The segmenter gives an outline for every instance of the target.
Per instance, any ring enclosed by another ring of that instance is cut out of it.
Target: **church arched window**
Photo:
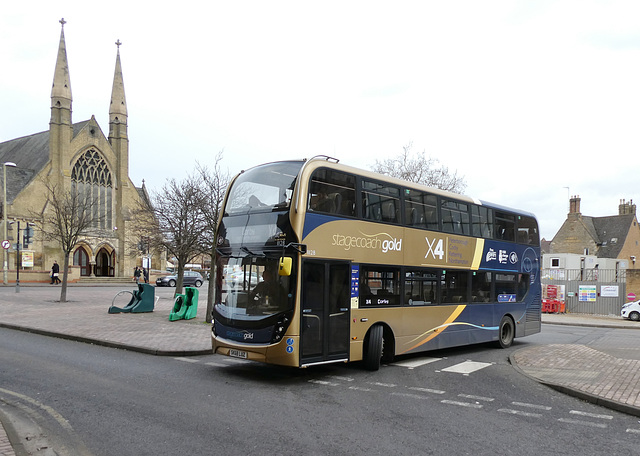
[[[109,229],[113,226],[112,219],[112,193],[113,183],[111,173],[103,157],[95,149],[90,149],[81,156],[76,162],[73,168],[71,177],[72,183],[72,190],[79,192],[83,196],[89,198],[93,201],[93,211],[94,227],[102,229]]]

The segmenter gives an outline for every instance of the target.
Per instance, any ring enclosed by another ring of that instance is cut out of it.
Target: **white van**
[[[640,300],[635,300],[637,301],[630,302],[624,305],[621,310],[621,315],[623,318],[627,318],[633,321],[640,321]]]

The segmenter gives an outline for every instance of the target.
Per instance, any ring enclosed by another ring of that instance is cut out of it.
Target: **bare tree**
[[[210,277],[214,277],[214,267],[213,260],[215,257],[215,250],[216,246],[215,235],[219,219],[219,215],[223,201],[226,189],[230,179],[229,173],[221,171],[221,163],[224,151],[220,151],[216,156],[211,172],[206,166],[197,165],[197,171],[200,177],[201,191],[206,197],[202,210],[206,224],[206,228],[201,239],[201,245],[204,253],[210,256],[212,260],[210,273]],[[208,282],[208,293],[207,302],[206,321],[211,323],[211,313],[213,308],[214,288],[214,281],[210,279]]]
[[[397,157],[384,160],[380,162],[377,160],[372,170],[376,172],[405,180],[456,193],[462,193],[466,188],[466,183],[464,177],[458,176],[457,172],[450,172],[448,167],[444,166],[439,166],[439,160],[431,157],[426,157],[425,152],[415,153],[411,152],[412,143],[403,147],[403,152]]]
[[[79,240],[91,234],[92,229],[100,224],[100,216],[95,209],[98,202],[87,193],[82,192],[73,187],[69,191],[45,179],[44,184],[47,192],[45,205],[40,216],[42,223],[40,229],[43,239],[47,241],[57,241],[60,245],[64,255],[62,269],[63,277],[61,289],[60,302],[66,302],[68,273],[70,255]]]
[[[202,235],[206,232],[207,224],[202,208],[206,202],[207,196],[202,192],[198,176],[190,176],[179,182],[174,179],[169,179],[160,191],[151,192],[149,203],[142,202],[135,216],[136,222],[147,221],[140,224],[146,232],[150,247],[154,249],[163,249],[178,261],[176,294],[182,292],[185,265],[189,263],[201,253],[201,247]]]

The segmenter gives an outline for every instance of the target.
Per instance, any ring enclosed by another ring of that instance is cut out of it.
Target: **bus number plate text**
[[[248,353],[245,351],[234,349],[230,349],[229,354],[229,356],[238,358],[247,359],[248,357]]]

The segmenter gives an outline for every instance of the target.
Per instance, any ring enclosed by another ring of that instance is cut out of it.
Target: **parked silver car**
[[[199,272],[193,271],[185,271],[183,278],[183,286],[192,286],[199,287],[203,284],[204,280],[203,276]],[[159,277],[156,281],[156,286],[164,286],[175,287],[177,282],[177,275],[168,275],[170,276]]]

